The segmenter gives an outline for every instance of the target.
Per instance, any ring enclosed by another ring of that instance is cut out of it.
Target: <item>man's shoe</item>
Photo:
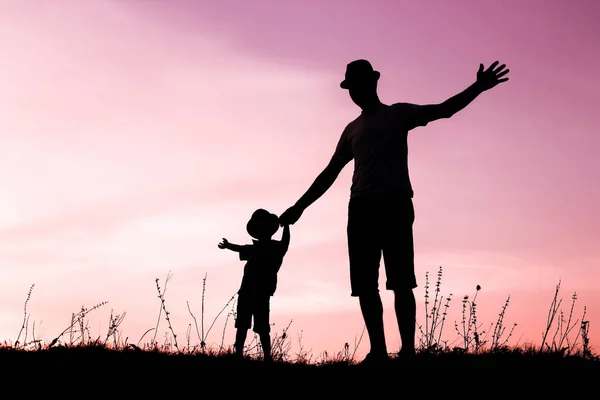
[[[389,364],[390,359],[387,353],[368,353],[365,357],[359,364],[361,366],[372,366],[376,367],[385,366]]]
[[[414,351],[406,351],[400,350],[397,355],[396,360],[404,364],[414,363],[416,358],[416,352]]]

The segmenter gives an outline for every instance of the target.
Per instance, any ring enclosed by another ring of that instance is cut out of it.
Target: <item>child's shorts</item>
[[[270,295],[255,295],[243,293],[238,294],[237,313],[235,324],[235,328],[240,329],[250,329],[252,326],[251,324],[253,320],[253,331],[259,334],[270,332],[270,324],[269,320],[270,308]]]

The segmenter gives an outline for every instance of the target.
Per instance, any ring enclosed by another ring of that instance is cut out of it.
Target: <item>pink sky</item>
[[[132,343],[156,323],[159,304],[153,279],[173,273],[165,298],[180,339],[192,321],[185,302],[200,317],[202,278],[207,275],[205,319],[211,322],[239,286],[243,265],[234,254],[216,248],[222,236],[237,244],[250,241],[244,226],[253,210],[261,206],[279,214],[296,201],[328,161],[342,130],[360,111],[339,86],[347,61],[367,57],[381,73],[380,96],[384,102],[435,103],[454,95],[473,82],[479,64],[499,60],[511,69],[510,81],[485,94],[456,116],[409,133],[409,160],[414,188],[418,323],[424,323],[423,295],[426,271],[434,278],[440,264],[444,269],[442,294],[453,293],[445,336],[455,341],[454,321],[460,321],[461,297],[472,294],[479,283],[478,318],[486,327],[495,320],[508,294],[512,297],[504,323],[518,323],[512,341],[539,343],[556,283],[562,280],[561,295],[567,314],[572,292],[577,292],[576,317],[587,307],[593,346],[598,344],[594,321],[599,321],[600,235],[599,137],[600,59],[596,46],[600,5],[593,1],[509,1],[501,3],[477,0],[437,1],[235,1],[131,0],[31,2],[0,0],[0,165],[0,339],[15,340],[23,317],[23,303],[30,285],[36,284],[28,308],[38,334],[50,341],[69,324],[71,313],[105,300],[110,303],[90,315],[92,334],[105,335],[111,310],[128,313],[121,327]],[[289,325],[295,348],[298,334],[313,353],[338,351],[364,328],[356,299],[350,297],[345,235],[346,213],[352,167],[348,166],[328,193],[318,200],[291,229],[292,239],[272,305],[274,333]],[[389,292],[382,292],[390,352],[400,345]],[[207,342],[220,343],[225,318],[219,318]],[[226,341],[232,342],[233,329],[228,327]],[[367,351],[366,338],[357,353]],[[163,321],[158,337],[168,330]]]

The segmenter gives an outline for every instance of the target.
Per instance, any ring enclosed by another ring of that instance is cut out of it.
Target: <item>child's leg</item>
[[[263,357],[265,361],[272,361],[270,335],[268,331],[266,332],[259,333],[259,339],[260,337],[261,344],[263,351]]]
[[[247,329],[239,328],[238,328],[236,332],[236,336],[234,348],[235,348],[235,352],[236,356],[241,357],[239,358],[243,357],[243,350],[247,335]]]
[[[236,334],[234,349],[237,356],[242,357],[248,329],[251,327],[252,309],[252,298],[240,293],[238,298],[237,311],[237,317],[235,322]]]
[[[254,318],[254,330],[259,336],[263,350],[263,357],[265,361],[272,361],[270,334],[270,295],[263,295],[256,298],[256,306]]]

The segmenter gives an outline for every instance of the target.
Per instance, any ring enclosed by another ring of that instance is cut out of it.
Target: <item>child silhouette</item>
[[[270,335],[270,324],[269,320],[270,308],[270,298],[274,295],[277,284],[277,275],[289,246],[290,236],[289,225],[284,225],[281,241],[273,240],[272,236],[278,231],[280,223],[277,215],[271,213],[264,209],[256,209],[247,224],[246,229],[249,235],[254,238],[252,244],[239,245],[228,242],[224,237],[218,248],[238,252],[240,260],[246,261],[241,284],[238,295],[236,326],[235,354],[241,358],[248,331],[253,320],[253,329],[259,336],[263,352],[263,359],[268,362],[272,361]]]

